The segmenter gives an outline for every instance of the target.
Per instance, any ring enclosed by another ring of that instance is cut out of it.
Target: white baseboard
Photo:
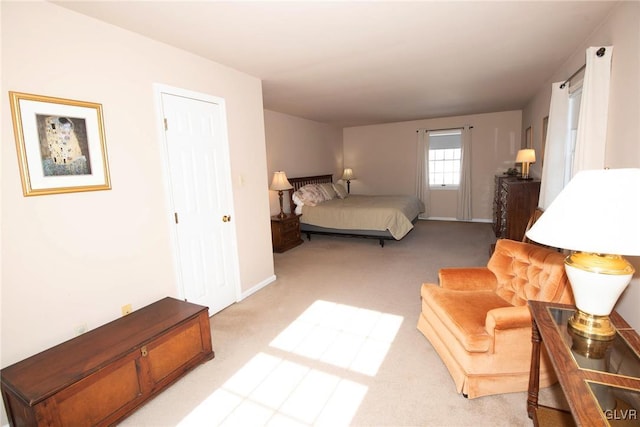
[[[429,217],[427,218],[419,218],[422,220],[446,221],[468,222],[489,223],[494,222],[490,219],[480,218],[475,218],[468,221],[462,221],[457,219],[453,217]]]
[[[263,288],[272,283],[276,280],[276,276],[272,275],[249,289],[243,292],[242,293],[239,301],[237,302],[241,301],[246,298]]]

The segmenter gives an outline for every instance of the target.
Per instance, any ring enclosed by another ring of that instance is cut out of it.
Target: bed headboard
[[[319,176],[314,176],[291,178],[288,179],[292,186],[294,192],[305,185],[310,184],[328,183],[332,183],[332,175],[317,175]]]
[[[293,189],[288,190],[291,212],[295,211],[295,205],[293,201],[293,193],[302,187],[309,184],[332,183],[332,174],[326,175],[320,175],[303,177],[289,178],[289,181],[293,187]]]

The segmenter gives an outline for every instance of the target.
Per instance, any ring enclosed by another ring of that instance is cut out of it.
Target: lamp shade
[[[347,181],[354,179],[353,172],[351,168],[345,168],[343,174],[343,175],[341,178],[342,180]]]
[[[277,191],[281,191],[286,190],[294,188],[289,182],[284,171],[278,171],[274,173],[272,182],[269,190]]]
[[[577,173],[559,194],[526,234],[532,240],[549,246],[576,251],[605,254],[640,256],[640,169],[622,169],[585,170]]]
[[[535,151],[534,149],[522,149],[518,151],[515,163],[524,163],[522,162],[531,163],[535,163],[536,160]]]

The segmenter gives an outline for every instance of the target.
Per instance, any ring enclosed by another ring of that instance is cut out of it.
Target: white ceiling
[[[264,1],[54,1],[59,5],[194,53],[263,79],[264,108],[321,122],[349,126],[520,109],[583,43],[615,5],[616,1],[375,1],[296,1],[286,2]]]

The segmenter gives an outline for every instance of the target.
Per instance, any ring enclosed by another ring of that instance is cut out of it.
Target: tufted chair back
[[[497,276],[497,284],[496,294],[514,306],[524,306],[529,299],[536,300],[573,304],[573,295],[565,272],[564,263],[565,255],[544,247],[505,239],[497,240],[495,250],[487,266]]]

